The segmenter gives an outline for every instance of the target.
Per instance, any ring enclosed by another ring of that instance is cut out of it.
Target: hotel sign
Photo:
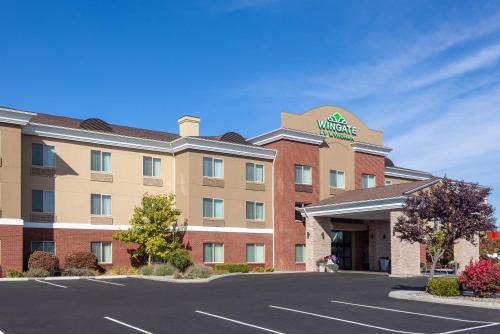
[[[348,125],[348,123],[340,113],[336,112],[336,113],[331,115],[325,120],[317,120],[317,124],[320,131],[320,135],[339,139],[346,140],[354,141],[357,131],[356,127]]]

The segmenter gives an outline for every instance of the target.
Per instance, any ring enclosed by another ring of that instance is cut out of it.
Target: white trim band
[[[388,156],[392,149],[384,146],[377,145],[358,142],[355,142],[351,144],[353,151],[358,152],[371,154],[375,155],[379,155],[384,157]]]
[[[28,124],[31,118],[37,114],[34,113],[21,111],[13,109],[7,108],[1,108],[0,106],[0,123],[7,123],[21,125],[25,126],[24,125]]]
[[[258,145],[263,145],[280,140],[288,140],[305,143],[317,145],[321,145],[324,140],[324,136],[317,134],[306,132],[283,128],[280,128],[248,139],[249,142]]]
[[[389,210],[398,209],[402,207],[407,197],[405,196],[398,196],[400,197],[387,198],[364,201],[334,204],[306,207],[297,210],[307,216],[331,216],[352,213],[368,212],[372,211]]]
[[[432,174],[425,172],[408,169],[404,168],[396,167],[385,167],[384,175],[387,176],[392,177],[409,179],[414,180],[426,180],[433,176],[432,175]]]
[[[4,225],[19,226],[23,226],[23,220],[21,219],[2,218],[0,218],[0,219],[0,225]]]

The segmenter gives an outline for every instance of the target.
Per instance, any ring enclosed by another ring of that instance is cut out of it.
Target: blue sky
[[[278,127],[281,111],[300,113],[314,106],[332,104],[346,108],[360,117],[372,128],[384,131],[386,145],[395,149],[391,156],[398,165],[484,184],[498,189],[490,199],[496,207],[500,206],[500,46],[500,1],[302,1],[298,0],[98,1],[0,1],[0,74],[0,104],[27,110],[85,118],[95,116],[114,123],[177,132],[176,118],[184,114],[201,115],[203,134],[219,134],[231,130],[250,136]]]

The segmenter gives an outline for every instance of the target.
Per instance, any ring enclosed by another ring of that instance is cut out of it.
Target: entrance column
[[[390,215],[390,230],[391,236],[390,240],[391,254],[390,261],[391,259],[391,276],[411,276],[420,275],[420,247],[419,243],[412,243],[400,240],[394,231],[394,227],[397,222],[398,217],[399,217],[403,214],[399,211],[392,211]]]
[[[306,217],[306,271],[317,271],[316,261],[319,259],[331,254],[331,238],[330,234],[331,230],[331,226],[330,218],[314,217]]]
[[[479,260],[479,241],[477,236],[475,241],[476,245],[474,245],[466,240],[462,239],[458,240],[454,247],[454,260],[458,265],[458,271],[460,272],[464,270],[466,265],[468,265],[470,260],[477,261]]]

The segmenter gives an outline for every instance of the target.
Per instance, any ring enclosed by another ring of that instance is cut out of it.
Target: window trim
[[[143,169],[142,167],[143,173],[143,177],[148,178],[155,178],[160,179],[162,176],[161,170],[163,161],[162,162],[162,158],[158,156],[152,156],[144,155],[143,158]],[[146,158],[150,158],[151,160],[151,176],[145,175],[144,165],[144,161]],[[154,160],[159,160],[160,162],[160,166],[159,175],[155,176],[154,173]]]
[[[112,197],[111,195],[107,194],[90,193],[90,212],[91,216],[96,217],[112,217],[113,212]],[[92,195],[96,195],[100,196],[100,214],[96,214],[92,213]],[[103,208],[103,202],[102,200],[103,196],[109,196],[110,200],[110,213],[111,214],[107,215],[102,214]]]
[[[111,241],[91,241],[90,243],[91,253],[93,253],[92,250],[92,244],[97,243],[95,244],[99,243],[101,246],[100,257],[98,257],[98,263],[99,264],[112,264],[113,262],[113,246]],[[110,244],[111,251],[110,253],[111,257],[111,261],[109,262],[103,262],[99,261],[100,260],[102,259],[103,255],[103,244]]]
[[[312,166],[299,164],[295,164],[294,167],[294,181],[296,185],[312,185],[313,181],[313,171]],[[303,181],[304,167],[306,167],[310,169],[310,183],[304,183]],[[302,181],[301,183],[297,183],[296,176],[297,167],[301,167],[301,173]]]
[[[265,204],[264,202],[254,201],[245,201],[245,219],[246,221],[257,222],[264,222],[265,220]],[[256,217],[256,204],[262,204],[263,210],[262,209],[263,215],[262,219],[253,218],[253,219],[247,217],[247,203],[253,203],[254,207],[253,212],[254,210],[254,217]]]
[[[251,162],[246,162],[245,165],[245,181],[248,183],[264,184],[265,182],[265,166],[264,164]],[[248,165],[253,165],[254,171],[254,181],[251,181],[247,179],[246,169]],[[262,181],[255,181],[256,177],[255,178],[256,173],[256,169],[254,168],[258,165],[258,166],[262,166]]]
[[[54,245],[54,250],[53,254],[56,255],[57,250],[56,246],[56,242],[55,241],[45,240],[42,241],[38,240],[31,240],[30,243],[30,253],[31,255],[34,251],[33,250],[33,243],[35,242],[40,243],[41,241],[42,245],[42,251],[44,252],[48,252],[46,251],[45,250],[45,243],[53,243]]]
[[[245,247],[246,263],[251,264],[265,264],[266,262],[266,247],[265,243],[261,242],[262,243],[247,243]],[[249,245],[253,245],[254,247],[254,260],[256,257],[256,246],[258,245],[263,247],[263,262],[253,261],[254,262],[248,261],[248,247]]]
[[[56,167],[56,160],[55,145],[49,145],[44,143],[36,142],[32,142],[31,145],[31,166],[34,167],[40,168],[55,169]],[[42,146],[42,164],[40,165],[33,164],[33,147],[34,145],[38,145]],[[44,160],[45,148],[48,147],[52,147],[54,148],[53,165],[44,165]]]
[[[305,262],[305,253],[306,245],[304,244],[295,244],[295,252],[294,256],[295,258],[294,260],[296,264],[304,264]],[[300,262],[297,261],[297,253],[296,251],[298,246],[301,246],[302,250],[302,261]]]
[[[91,149],[91,153],[90,151],[91,156],[90,165],[90,169],[92,173],[96,173],[111,174],[112,172],[112,152],[110,151],[104,151],[96,149]],[[100,155],[100,170],[93,170],[92,161],[92,153],[94,152],[98,152]],[[103,154],[105,153],[109,153],[110,157],[110,167],[109,171],[104,171],[103,168],[104,163]]]
[[[361,176],[361,183],[362,189],[364,189],[375,188],[377,183],[376,182],[376,175],[374,174],[362,173]],[[373,182],[374,180],[373,187],[363,187],[363,178],[366,176],[373,176]]]
[[[204,242],[202,246],[203,248],[203,263],[212,264],[220,264],[224,263],[225,253],[225,248],[224,243],[220,242]],[[215,246],[217,244],[223,245],[222,246],[222,261],[215,261]],[[212,254],[212,258],[214,261],[205,261],[205,245],[206,245],[208,244],[212,245],[211,250]]]
[[[202,175],[204,178],[219,179],[224,179],[224,174],[225,164],[224,159],[218,157],[210,156],[203,156],[202,159]],[[220,160],[222,163],[221,176],[208,176],[204,175],[204,161],[205,159],[209,159],[211,160],[212,170],[212,174],[213,174],[215,169],[214,166],[215,160]]]
[[[336,169],[331,169],[329,172],[329,178],[330,188],[337,189],[345,189],[346,177],[345,178],[346,174],[345,171]],[[336,172],[337,174],[337,184],[339,183],[338,180],[338,174],[340,171],[343,175],[343,187],[338,187],[332,186],[331,181],[331,176],[332,172]]]
[[[31,211],[32,213],[43,214],[51,214],[51,215],[55,214],[56,208],[55,191],[51,190],[36,189],[32,189],[31,192],[32,193],[31,198]],[[42,211],[33,211],[33,191],[41,191],[42,193]],[[44,211],[44,201],[45,193],[47,193],[48,192],[52,192],[54,195],[54,206],[53,211]]]
[[[203,197],[202,200],[202,217],[203,219],[214,220],[224,220],[225,212],[225,210],[224,205],[225,207],[224,199],[219,198]],[[206,217],[204,214],[204,200],[207,199],[212,201],[212,217]],[[214,216],[215,210],[215,200],[219,200],[222,201],[222,217],[216,217]]]

